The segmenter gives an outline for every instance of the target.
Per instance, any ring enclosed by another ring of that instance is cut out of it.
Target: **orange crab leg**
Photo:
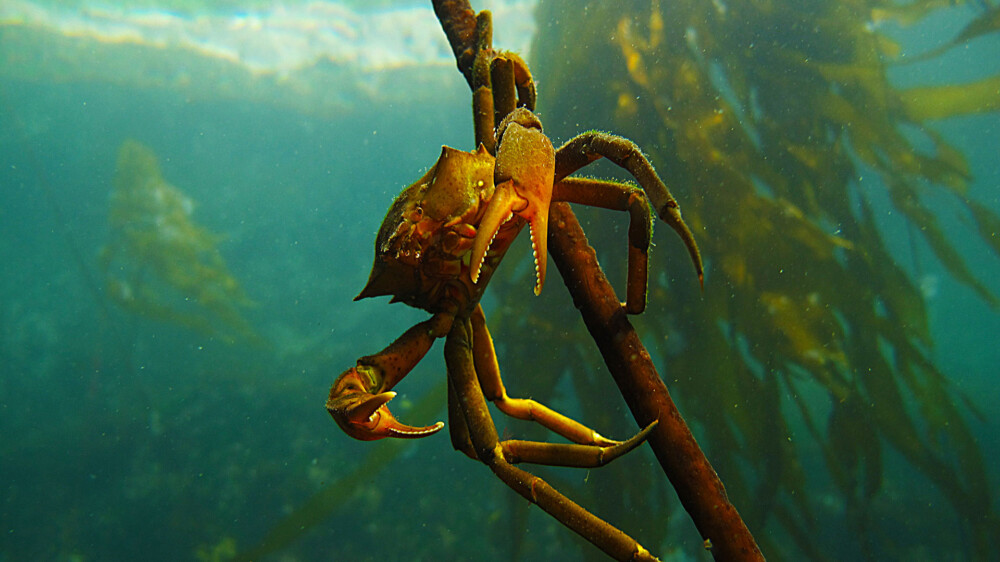
[[[468,320],[457,319],[445,342],[445,353],[451,397],[461,397],[457,404],[449,404],[449,411],[461,414],[458,419],[449,419],[453,425],[464,422],[468,432],[453,432],[452,437],[467,436],[472,443],[452,443],[460,450],[472,453],[510,487],[524,498],[540,507],[566,526],[617,560],[656,560],[644,547],[620,530],[594,515],[556,490],[542,479],[514,466],[511,462],[524,461],[551,461],[551,455],[577,466],[599,466],[610,459],[591,456],[583,459],[571,459],[578,451],[566,456],[566,447],[573,448],[578,446],[520,442],[506,449],[499,439],[475,372],[472,346],[473,330]],[[615,450],[618,456],[642,442],[652,425],[626,445]],[[518,458],[519,453],[531,458]],[[586,447],[597,451],[601,447]]]
[[[485,398],[495,403],[498,408],[507,415],[517,419],[536,422],[550,430],[574,442],[582,445],[607,447],[616,445],[620,442],[606,438],[590,428],[534,400],[513,398],[509,397],[503,384],[492,339],[486,324],[485,317],[481,306],[477,306],[471,316],[473,335],[473,348],[477,375]]]

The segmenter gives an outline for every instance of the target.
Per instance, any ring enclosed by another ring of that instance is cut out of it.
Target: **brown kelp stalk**
[[[601,269],[594,252],[569,206],[559,202],[551,207],[549,236],[550,252],[570,292],[637,422],[642,426],[658,419],[660,423],[650,436],[649,441],[661,465],[716,560],[763,560],[756,542],[727,496],[722,483],[701,450],[671,399],[650,358]],[[466,77],[470,76],[474,47],[471,43],[475,22],[474,13],[467,1],[433,0],[434,8],[455,54],[459,69]]]
[[[656,419],[660,422],[648,440],[660,464],[716,560],[746,560],[763,559],[755,541],[736,509],[729,501],[723,484],[700,448],[673,402],[648,353],[628,319],[615,293],[600,267],[595,253],[568,204],[558,203],[551,206],[549,239],[550,251],[569,291],[634,417],[641,427]]]

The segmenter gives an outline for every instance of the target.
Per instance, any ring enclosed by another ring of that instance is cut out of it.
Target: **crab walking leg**
[[[536,89],[529,69],[526,62],[517,53],[511,52],[505,52],[504,56],[512,62],[516,89],[517,90],[518,106],[534,111],[536,107]]]
[[[473,119],[475,142],[477,146],[482,145],[492,154],[496,153],[494,96],[491,81],[490,56],[492,52],[492,22],[490,12],[480,12],[477,17],[475,30],[476,42],[476,55],[472,66],[471,77],[471,87],[473,91]]]
[[[498,124],[509,114],[513,112],[517,106],[516,91],[513,61],[498,55],[491,63],[491,80],[493,92],[495,117],[494,122]]]
[[[492,154],[496,154],[497,142],[495,131],[505,117],[519,107],[525,107],[532,111],[535,106],[535,87],[526,64],[516,53],[495,51],[492,47],[492,25],[491,14],[487,11],[478,13],[475,30],[476,54],[471,69],[471,86],[473,93],[473,121],[476,146],[483,145]]]
[[[473,460],[478,461],[479,459],[473,446],[468,426],[462,408],[461,401],[454,387],[454,383],[449,376],[447,383],[448,389],[448,425],[450,438],[454,449],[464,453]]]
[[[571,441],[584,445],[595,445],[604,447],[616,445],[620,442],[606,438],[590,428],[531,399],[518,399],[509,397],[502,382],[493,342],[486,324],[481,306],[477,305],[471,316],[471,322],[473,333],[473,349],[476,373],[485,398],[494,403],[504,413],[517,419],[536,422]]]
[[[579,534],[616,560],[657,560],[646,549],[625,533],[596,516],[558,492],[543,480],[514,466],[504,457],[503,450],[476,376],[472,352],[472,326],[468,320],[456,319],[445,343],[445,354],[449,379],[468,428],[473,448],[479,460],[485,464],[504,482],[523,497],[540,507],[568,528]]]
[[[488,87],[484,86],[477,89],[473,95],[473,108],[475,145],[482,146],[491,154],[496,154],[496,141],[494,133],[493,118],[494,109],[493,106],[493,97]]]
[[[511,464],[528,463],[552,466],[561,466],[577,468],[595,468],[603,466],[629,452],[644,443],[650,433],[659,424],[657,419],[629,440],[608,446],[556,443],[549,443],[521,440],[506,440],[500,442],[503,458]],[[453,447],[475,460],[479,460],[473,446],[469,432],[453,382],[449,380],[448,389],[449,431]]]
[[[679,205],[636,144],[626,138],[597,131],[589,131],[571,139],[556,151],[555,180],[557,182],[592,162],[604,157],[625,169],[636,179],[648,196],[658,216],[678,234],[687,248],[700,282],[703,284],[703,266],[699,249],[692,233],[682,218]]]
[[[602,446],[560,443],[550,443],[520,440],[505,440],[500,443],[504,459],[511,464],[523,463],[580,468],[595,468],[603,466],[631,451],[643,443],[658,423],[657,419],[631,438],[612,446]]]
[[[552,201],[564,201],[615,210],[629,212],[630,220],[628,235],[628,265],[626,291],[626,299],[623,305],[628,314],[641,314],[646,306],[648,254],[653,227],[649,201],[644,191],[634,186],[611,181],[583,178],[565,178],[554,185]]]
[[[518,107],[524,107],[534,112],[535,107],[535,88],[527,65],[516,52],[505,51],[497,52],[491,62],[491,74],[496,110],[496,123],[498,124]]]
[[[512,465],[521,462],[558,466],[589,468],[602,466],[632,450],[643,442],[650,431],[657,425],[655,421],[627,441],[619,442],[605,438],[579,423],[550,409],[534,400],[514,399],[508,397],[501,381],[494,348],[481,307],[477,306],[471,317],[473,340],[474,366],[481,389],[485,398],[494,402],[506,414],[519,419],[534,421],[579,444],[557,444],[518,440],[501,441],[504,456]],[[456,414],[457,397],[449,384],[449,419],[454,421],[450,426],[453,446],[475,459],[464,422],[453,423],[461,417]]]

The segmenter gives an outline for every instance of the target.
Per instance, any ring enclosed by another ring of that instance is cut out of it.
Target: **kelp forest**
[[[667,383],[764,552],[770,559],[989,559],[1000,534],[993,488],[973,432],[982,415],[932,360],[927,306],[920,285],[921,262],[936,261],[994,311],[999,297],[977,266],[1000,257],[1000,219],[981,201],[997,195],[974,189],[966,158],[935,129],[937,120],[1000,109],[999,74],[960,84],[897,86],[893,77],[915,59],[932,61],[998,29],[998,6],[935,1],[731,2],[646,1],[627,4],[549,0],[540,5],[532,61],[539,84],[539,109],[553,138],[568,138],[583,122],[627,136],[643,148],[681,204],[706,260],[704,291],[680,274],[650,273],[649,309],[636,320]],[[511,372],[563,375],[585,411],[607,393],[606,375],[567,303],[521,296],[529,270],[509,271],[498,307],[504,360]],[[602,510],[638,525],[653,512],[663,519],[643,530],[667,541],[670,495],[648,493],[655,475],[619,474],[620,493],[592,497]],[[950,43],[906,51],[888,34],[970,8],[978,15]],[[625,269],[618,224],[595,212],[577,209],[611,279]],[[910,501],[897,476],[915,471],[938,500]],[[661,231],[650,272],[686,259]],[[983,255],[969,255],[955,250],[953,224],[981,239]],[[532,396],[544,400],[566,388],[523,375]],[[885,216],[905,229],[904,251],[886,241]],[[899,538],[908,532],[948,546],[950,554],[922,552],[928,546]],[[538,341],[551,342],[551,354],[532,353]]]
[[[725,560],[736,550],[773,560],[992,560],[1000,547],[995,350],[988,344],[1000,319],[1000,56],[1000,0],[497,0],[247,2],[162,1],[163,6],[70,8],[71,1],[11,0],[0,7],[0,156],[0,256],[10,267],[0,282],[0,399],[1,560],[602,560],[606,559]],[[606,348],[618,345],[659,384],[643,395],[673,400],[671,416],[641,420]],[[711,485],[681,487],[662,458],[689,452],[657,441],[665,427],[682,427]],[[704,531],[705,516],[740,521],[740,540],[715,541]],[[596,326],[584,293],[596,286],[617,317]],[[589,240],[601,267],[580,257]],[[692,496],[716,510],[691,510]],[[528,178],[546,189],[521,191]]]

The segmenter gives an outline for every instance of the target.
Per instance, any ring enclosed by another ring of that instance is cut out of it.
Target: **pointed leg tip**
[[[634,436],[623,443],[627,444],[627,450],[631,450],[646,441],[650,433],[655,429],[659,422],[658,418],[649,424]]]

